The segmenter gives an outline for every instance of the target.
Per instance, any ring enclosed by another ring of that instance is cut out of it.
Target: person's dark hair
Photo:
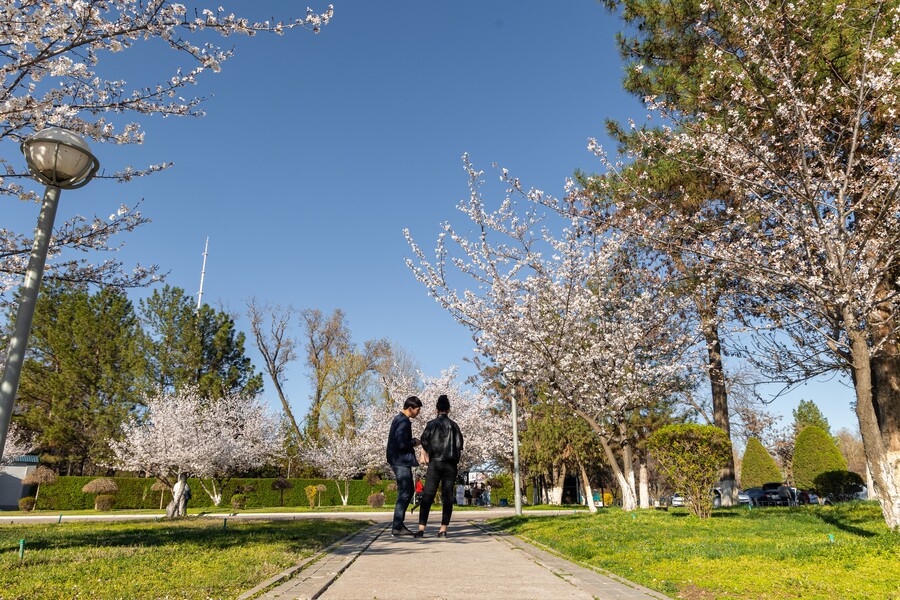
[[[413,395],[408,397],[404,403],[403,409],[416,408],[421,408],[422,404],[421,400],[416,396]]]
[[[438,412],[448,412],[450,409],[450,403],[449,399],[447,395],[442,394],[438,398],[436,404],[436,408]]]

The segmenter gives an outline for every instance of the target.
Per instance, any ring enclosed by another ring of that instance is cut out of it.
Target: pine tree
[[[192,299],[180,288],[166,285],[162,290],[155,290],[150,298],[140,301],[140,312],[144,327],[142,346],[147,359],[149,390],[175,393],[189,386],[196,386],[204,397],[221,397],[229,391],[252,395],[262,391],[262,375],[256,372],[244,350],[245,334],[236,331],[234,317],[204,304],[197,310]]]
[[[815,483],[816,477],[824,473],[847,470],[847,465],[832,437],[824,430],[815,426],[806,426],[796,438],[792,465],[795,485],[801,489],[813,489],[817,487]]]
[[[801,400],[796,408],[792,411],[794,435],[796,436],[808,426],[814,426],[819,428],[831,436],[830,426],[827,419],[815,403],[810,400]]]
[[[741,476],[741,485],[743,489],[759,487],[768,482],[778,482],[782,480],[782,475],[772,457],[769,453],[756,438],[749,438],[742,461]]]
[[[120,289],[106,288],[92,295],[85,288],[51,284],[43,289],[38,301],[30,342],[29,353],[24,365],[18,393],[17,408],[25,428],[36,433],[36,443],[44,461],[57,464],[60,471],[71,474],[89,471],[109,458],[108,442],[116,436],[120,425],[141,404],[140,385],[145,364],[138,348],[139,329],[133,306]]]

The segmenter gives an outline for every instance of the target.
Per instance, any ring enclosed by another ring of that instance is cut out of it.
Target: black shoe
[[[447,539],[447,532],[445,531],[439,531],[437,534],[437,538]]]
[[[424,536],[424,530],[418,530],[420,531],[416,531],[413,536],[415,538],[423,538]]]
[[[392,536],[397,537],[409,537],[414,536],[414,533],[406,527],[401,528],[403,529],[392,529]]]

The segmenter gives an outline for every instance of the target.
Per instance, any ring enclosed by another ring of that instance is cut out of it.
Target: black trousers
[[[430,510],[435,498],[439,483],[441,487],[442,515],[441,524],[445,526],[449,524],[452,514],[455,497],[455,484],[457,476],[457,464],[447,462],[432,460],[429,464],[425,479],[424,488],[420,510],[419,524],[423,526],[427,524]]]

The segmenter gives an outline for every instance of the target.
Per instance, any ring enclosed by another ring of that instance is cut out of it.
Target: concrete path
[[[665,596],[619,578],[614,578],[575,564],[533,546],[513,536],[492,530],[482,522],[461,520],[451,523],[448,539],[435,538],[437,527],[432,527],[423,539],[391,537],[387,523],[377,523],[326,552],[321,557],[286,574],[289,579],[261,593],[261,587],[246,594],[241,598],[349,600],[482,600],[486,597],[523,600],[614,600],[661,599]]]

